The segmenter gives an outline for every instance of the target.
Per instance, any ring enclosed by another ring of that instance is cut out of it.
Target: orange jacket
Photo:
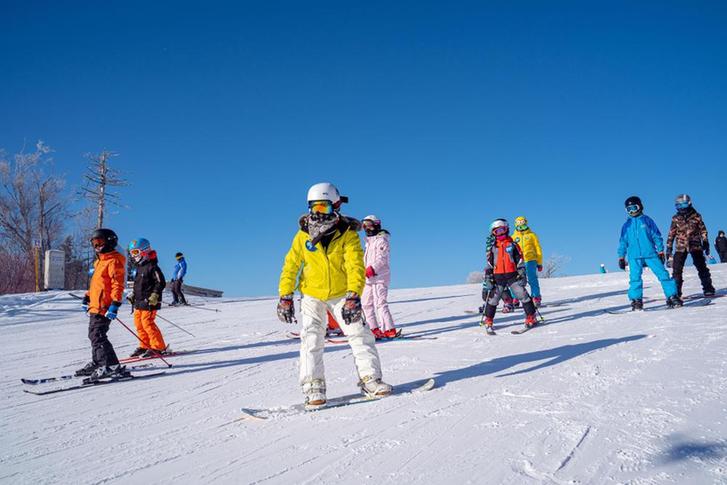
[[[488,251],[486,271],[491,274],[503,274],[516,273],[522,260],[522,252],[518,244],[508,237],[501,240],[497,240]]]
[[[112,302],[122,302],[125,283],[125,257],[117,251],[113,251],[108,253],[101,253],[94,264],[94,272],[92,276],[89,289],[86,294],[90,298],[89,309],[89,313],[105,315],[105,314]]]

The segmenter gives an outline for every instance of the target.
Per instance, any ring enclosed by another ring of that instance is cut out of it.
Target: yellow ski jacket
[[[535,260],[539,266],[543,264],[542,251],[537,235],[532,230],[528,229],[525,231],[515,231],[511,237],[521,247],[523,254],[525,262]]]
[[[361,296],[365,285],[364,254],[357,231],[361,224],[357,220],[348,218],[342,216],[332,240],[326,249],[321,243],[316,244],[315,251],[309,251],[305,244],[310,239],[304,219],[301,217],[301,228],[295,236],[285,259],[280,277],[279,288],[279,296],[290,294],[298,289],[304,294],[324,301],[344,296],[347,291],[352,291]]]

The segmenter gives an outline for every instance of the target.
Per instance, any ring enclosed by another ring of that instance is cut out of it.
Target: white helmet
[[[326,182],[322,183],[318,183],[310,187],[308,191],[307,198],[307,202],[323,200],[327,200],[335,205],[339,202],[348,202],[348,198],[341,196],[337,188],[333,184]]]
[[[361,221],[370,221],[376,224],[380,224],[381,222],[381,221],[377,216],[373,215],[368,215]]]
[[[501,227],[507,227],[509,232],[509,225],[506,219],[496,219],[490,224],[489,228],[490,232],[494,231],[495,229]]]

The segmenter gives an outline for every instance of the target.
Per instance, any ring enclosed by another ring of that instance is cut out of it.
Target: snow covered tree
[[[540,277],[543,278],[551,278],[559,275],[565,266],[569,263],[571,259],[570,257],[557,254],[552,254],[548,259],[544,261],[542,274],[541,272]]]

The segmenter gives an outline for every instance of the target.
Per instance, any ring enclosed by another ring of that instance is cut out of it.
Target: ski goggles
[[[90,240],[92,247],[97,248],[101,248],[106,244],[106,240],[102,238],[95,238]]]
[[[325,200],[323,201],[311,201],[309,204],[309,212],[312,214],[319,214],[328,215],[333,214],[334,210],[333,204],[329,201]]]
[[[626,207],[626,209],[627,213],[632,214],[638,213],[640,210],[640,206],[635,204],[633,204]]]
[[[688,202],[680,202],[675,204],[676,209],[680,210],[687,209],[690,205],[690,203]]]
[[[129,250],[129,254],[133,257],[137,257],[143,254],[144,251],[142,249],[136,248],[135,249],[131,249]]]
[[[374,221],[368,220],[364,220],[362,223],[362,227],[365,229],[370,229],[368,230],[374,229],[376,225]]]
[[[508,235],[508,228],[504,226],[500,226],[502,227],[497,227],[491,232],[496,236]]]

